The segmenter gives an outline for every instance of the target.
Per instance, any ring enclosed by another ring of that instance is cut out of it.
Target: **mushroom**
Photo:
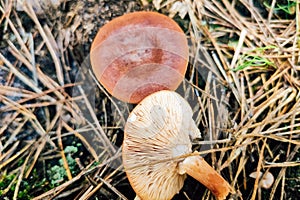
[[[259,174],[257,171],[253,172],[248,176],[255,179],[257,178],[261,179],[261,183],[260,181],[261,187],[262,187],[266,189],[269,189],[272,185],[274,181],[274,175],[273,177],[272,173],[268,172],[267,171],[264,175],[260,170]]]
[[[187,101],[174,91],[167,91],[163,90],[152,94],[143,99],[133,110],[128,117],[125,127],[125,132],[122,150],[123,163],[129,182],[139,198],[143,200],[167,200],[172,198],[182,188],[187,173],[204,185],[219,199],[223,199],[228,195],[231,190],[231,186],[200,156],[192,153],[192,140],[200,137],[200,132],[192,118],[193,112]]]
[[[162,90],[174,90],[179,86],[183,79],[186,71],[188,60],[188,46],[186,37],[182,30],[175,21],[164,15],[154,12],[141,11],[130,13],[114,19],[100,28],[91,46],[90,55],[91,66],[96,77],[109,93],[120,100],[131,103],[137,103],[150,94]]]

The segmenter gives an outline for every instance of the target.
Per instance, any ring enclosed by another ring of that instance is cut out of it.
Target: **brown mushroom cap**
[[[158,200],[171,199],[182,188],[186,175],[178,173],[178,164],[180,160],[174,158],[191,152],[192,145],[190,138],[200,137],[200,133],[195,124],[192,118],[192,110],[188,103],[179,95],[172,91],[159,91],[147,97],[134,108],[129,117],[125,127],[125,132],[123,146],[123,162],[127,176],[133,188],[137,194],[142,200],[153,199]]]
[[[126,14],[120,17],[114,19],[102,27],[101,27],[94,40],[91,47],[90,58],[93,71],[97,78],[110,94],[123,101],[133,103],[137,103],[150,94],[160,90],[175,90],[184,78],[188,61],[188,46],[185,34],[177,24],[170,18],[164,15],[154,12],[147,12],[143,11]]]

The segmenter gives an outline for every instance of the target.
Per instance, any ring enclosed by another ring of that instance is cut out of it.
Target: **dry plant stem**
[[[28,150],[28,148],[35,142],[30,143],[28,144],[19,151],[4,162],[0,164],[0,170],[13,161],[19,156],[21,155]]]
[[[75,130],[66,123],[67,122],[62,121],[62,124],[64,128],[68,131],[72,133],[78,138],[79,138],[96,161],[99,161],[98,155],[97,155],[96,151],[89,143],[83,135],[79,134],[81,133],[77,131],[79,130]]]
[[[191,156],[187,158],[183,161],[183,162],[179,164],[179,173],[183,173],[182,174],[186,173],[191,176],[197,180],[205,186],[213,193],[215,197],[219,200],[225,199],[232,190],[231,186],[227,183],[227,181],[223,179],[223,177],[214,170],[201,156]]]
[[[87,98],[84,91],[83,90],[81,86],[79,86],[79,90],[82,95],[83,98],[87,106],[87,107],[90,112],[90,114],[94,121],[96,125],[95,130],[95,132],[98,136],[101,141],[107,148],[108,153],[111,155],[112,155],[117,152],[116,151],[113,146],[110,142],[103,129],[102,128],[102,127],[98,122],[97,118],[90,103]],[[98,129],[100,133],[98,135],[98,131],[96,131],[96,127]]]
[[[95,188],[94,187],[92,191],[83,198],[83,200],[87,200],[91,198],[103,185],[104,184],[120,170],[121,170],[122,166],[119,166],[118,168],[113,171],[113,172],[109,174],[104,178],[99,177],[102,179],[102,183],[101,181]]]
[[[267,138],[265,138],[264,141],[262,148],[260,152],[259,159],[256,172],[257,172],[257,174],[259,173],[261,169],[261,165],[263,160],[263,153],[267,143],[266,144]],[[256,197],[257,189],[259,186],[259,181],[260,177],[258,175],[255,180],[254,187],[254,188],[251,199],[254,200]]]
[[[60,61],[57,56],[54,48],[52,45],[52,44],[48,38],[48,37],[45,30],[41,25],[32,7],[32,5],[26,3],[24,7],[25,8],[25,12],[29,15],[36,25],[38,30],[42,37],[45,42],[46,45],[53,60],[55,65],[57,78],[60,85],[64,85],[64,80],[62,68]]]
[[[273,199],[278,186],[283,176],[285,176],[286,171],[287,167],[283,167],[280,171],[273,185],[270,195],[270,199]],[[287,161],[291,161],[293,159],[297,152],[299,152],[300,146],[295,146],[293,151],[290,154],[287,159]]]
[[[70,169],[69,166],[66,156],[64,152],[64,150],[61,134],[62,122],[61,118],[58,122],[58,130],[57,128],[56,133],[58,137],[58,143],[60,151],[61,156],[63,163],[63,165],[65,169],[68,179],[69,180],[73,179],[72,178],[72,174]]]

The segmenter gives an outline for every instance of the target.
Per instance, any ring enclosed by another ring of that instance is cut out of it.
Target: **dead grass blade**
[[[33,9],[31,4],[25,2],[25,7],[24,5],[25,11],[29,15],[36,25],[38,30],[42,37],[52,57],[53,61],[55,65],[56,71],[56,76],[60,85],[63,85],[64,83],[63,73],[61,64],[59,58],[58,60],[58,56],[55,51],[55,47],[53,47],[53,44],[57,44],[50,41],[53,37],[52,34],[48,31],[48,37],[45,30],[50,30],[46,28],[46,29],[42,27]],[[49,35],[50,39],[48,38]]]

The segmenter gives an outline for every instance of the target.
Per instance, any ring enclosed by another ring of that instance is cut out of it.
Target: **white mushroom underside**
[[[178,163],[180,160],[174,158],[191,152],[191,143],[189,135],[199,136],[200,133],[192,119],[192,110],[186,101],[175,92],[167,91],[160,91],[149,96],[142,101],[132,112],[127,122],[125,129],[125,136],[123,146],[123,163],[128,177],[133,188],[141,199],[145,200],[149,199],[154,200],[167,199],[171,199],[182,187],[186,176],[178,174]]]

